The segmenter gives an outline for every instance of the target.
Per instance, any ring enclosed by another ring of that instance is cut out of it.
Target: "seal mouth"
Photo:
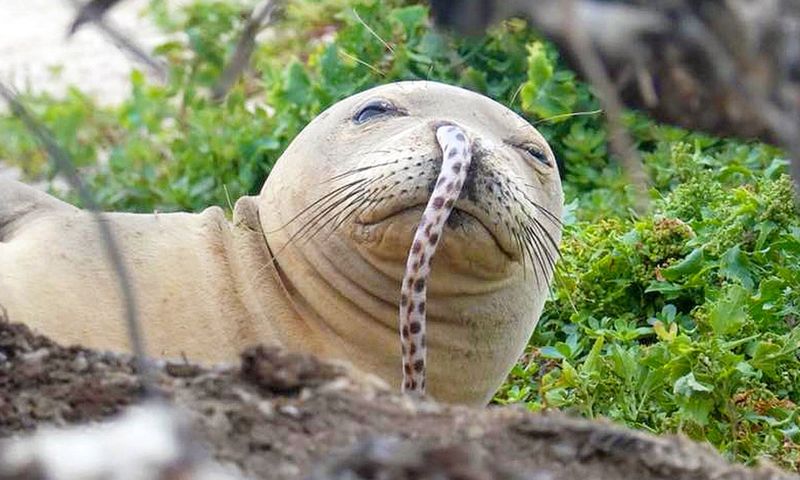
[[[458,202],[454,206],[446,225],[447,229],[454,230],[465,222],[469,222],[480,226],[493,239],[497,249],[501,252],[511,261],[518,262],[521,258],[521,253],[513,246],[509,240],[498,234],[497,230],[502,224],[489,220],[489,214],[478,207],[468,203]],[[419,212],[420,216],[426,205],[425,201],[411,205],[407,205],[388,211],[382,215],[367,219],[357,218],[354,222],[364,226],[374,226],[391,219],[412,212]]]

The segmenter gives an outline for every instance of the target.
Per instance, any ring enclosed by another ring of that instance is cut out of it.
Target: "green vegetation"
[[[653,181],[654,213],[640,219],[631,214],[628,185],[607,151],[605,127],[598,115],[565,115],[599,108],[589,89],[561,64],[556,51],[519,21],[508,22],[481,38],[455,38],[431,31],[426,7],[411,1],[335,0],[293,2],[273,36],[255,51],[252,71],[221,104],[209,100],[208,92],[231,53],[250,2],[198,0],[178,12],[169,11],[159,0],[152,0],[151,12],[163,28],[184,35],[156,50],[170,65],[170,82],[161,87],[134,73],[130,98],[120,106],[101,109],[75,89],[64,99],[27,96],[27,100],[81,165],[92,188],[105,208],[135,211],[197,209],[258,191],[270,168],[291,139],[316,114],[339,99],[373,85],[401,79],[433,79],[477,90],[513,108],[539,127],[567,167],[564,184],[568,205],[562,257],[549,304],[525,355],[494,400],[499,403],[523,402],[532,409],[553,408],[572,410],[589,417],[602,416],[652,432],[682,432],[712,444],[731,457],[748,463],[763,457],[789,468],[800,468],[800,326],[800,221],[781,151],[761,144],[713,138],[658,124],[634,113],[626,119]],[[0,157],[22,165],[30,175],[52,175],[44,153],[13,118],[0,118]]]

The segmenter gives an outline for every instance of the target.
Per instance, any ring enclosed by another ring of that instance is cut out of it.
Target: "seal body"
[[[397,386],[403,377],[398,319],[401,285],[415,230],[434,187],[443,160],[435,130],[445,122],[457,126],[468,138],[472,156],[463,186],[447,220],[430,268],[427,289],[427,392],[437,400],[485,405],[520,355],[541,313],[560,240],[563,196],[551,149],[533,127],[505,107],[477,93],[433,82],[400,82],[367,90],[337,103],[314,119],[295,139],[275,165],[258,196],[239,198],[230,222],[216,206],[197,214],[105,214],[132,275],[146,342],[150,354],[206,362],[235,360],[242,349],[257,343],[278,343],[288,348],[348,362]],[[0,181],[0,303],[10,321],[20,321],[62,342],[113,350],[128,350],[121,295],[92,215],[18,183]]]
[[[240,204],[233,224],[229,223],[220,208],[212,207],[201,213],[140,214],[104,213],[128,266],[150,353],[164,357],[179,359],[185,357],[210,362],[233,360],[243,346],[259,342],[284,341],[283,333],[293,331],[280,323],[290,311],[272,278],[273,269],[260,270],[255,265],[268,265],[270,258],[260,231],[248,228],[246,200]],[[2,181],[0,185],[0,215],[15,219],[0,226],[0,306],[9,320],[22,322],[62,342],[80,344],[97,349],[128,350],[128,335],[123,314],[123,299],[115,273],[110,265],[93,215],[18,183]],[[260,297],[243,295],[245,285],[259,285]],[[270,311],[269,321],[258,321]],[[253,216],[254,226],[258,229],[258,220]]]

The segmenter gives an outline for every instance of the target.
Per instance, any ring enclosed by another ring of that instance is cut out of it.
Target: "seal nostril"
[[[454,123],[450,121],[444,120],[438,120],[431,123],[431,127],[434,133],[439,129],[439,128],[447,126],[452,127],[456,127],[458,126]]]

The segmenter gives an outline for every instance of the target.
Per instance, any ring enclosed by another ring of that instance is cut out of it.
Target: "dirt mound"
[[[491,408],[480,410],[413,401],[396,393],[376,379],[353,372],[348,366],[321,362],[312,356],[291,353],[275,348],[259,347],[243,352],[241,365],[206,368],[188,364],[157,363],[157,389],[170,401],[188,412],[196,432],[217,461],[253,478],[326,480],[331,479],[563,479],[584,478],[699,479],[703,478],[754,479],[800,478],[771,468],[750,469],[726,462],[713,449],[676,436],[656,437],[605,423],[569,418],[559,414],[534,415],[516,408]],[[61,347],[19,325],[0,322],[0,438],[28,432],[40,425],[65,425],[108,418],[142,399],[143,388],[130,357],[73,347]]]

